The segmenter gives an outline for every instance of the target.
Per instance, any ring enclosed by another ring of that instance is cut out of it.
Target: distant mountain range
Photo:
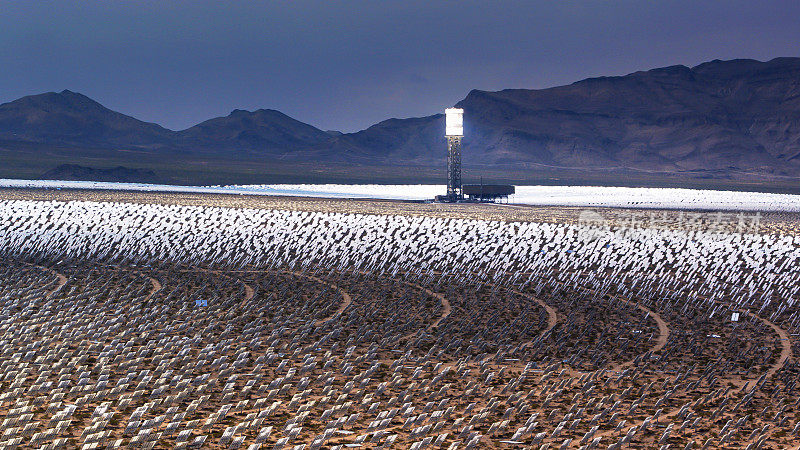
[[[766,62],[752,60],[712,61],[693,67],[673,66],[619,76],[586,79],[569,85],[540,90],[514,89],[492,92],[474,90],[455,106],[465,108],[464,163],[472,165],[544,167],[728,174],[732,172],[800,176],[800,58],[779,58]],[[79,153],[85,149],[122,149],[150,154],[179,154],[187,160],[199,158],[270,158],[287,161],[381,165],[427,165],[445,161],[444,120],[441,114],[418,118],[390,119],[355,133],[323,131],[273,110],[233,111],[228,116],[211,119],[182,131],[174,131],[115,112],[82,94],[66,91],[29,96],[0,105],[0,149],[19,149],[29,145],[46,145]]]

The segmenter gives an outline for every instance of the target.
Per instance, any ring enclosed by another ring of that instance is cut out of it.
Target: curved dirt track
[[[740,311],[745,314],[753,317],[759,320],[763,323],[771,328],[778,335],[781,345],[781,352],[778,359],[770,368],[767,372],[766,378],[770,378],[776,374],[785,364],[792,355],[792,347],[789,333],[772,322],[755,314],[750,313],[746,311]]]
[[[351,296],[343,289],[337,285],[314,276],[305,274],[301,272],[289,271],[283,271],[281,272],[312,280],[316,282],[327,286],[337,291],[343,298],[343,302],[334,313],[327,317],[317,321],[316,325],[322,324],[342,314],[352,302]]]
[[[49,291],[45,294],[44,298],[48,298],[60,290],[62,286],[66,284],[68,280],[66,276],[52,268],[44,266],[28,263],[24,263],[24,264],[38,268],[51,273],[57,277],[58,281],[55,287]]]
[[[255,295],[255,291],[249,284],[237,277],[225,274],[220,271],[210,271],[210,273],[214,273],[228,278],[233,279],[243,284],[245,290],[245,294],[244,301],[251,300]]]
[[[60,290],[62,286],[66,284],[68,280],[66,276],[52,268],[37,265],[36,267],[43,269],[52,273],[57,276],[58,282],[56,286],[48,292],[45,298],[48,298]]]
[[[641,304],[625,299],[619,298],[619,300],[629,305],[633,305],[642,311],[646,313],[655,320],[659,331],[659,335],[654,344],[648,351],[649,352],[654,353],[664,348],[669,339],[670,329],[666,321],[657,313]],[[609,370],[616,371],[631,365],[635,359],[613,365]],[[597,294],[596,290],[588,289],[585,291]]]
[[[558,321],[558,313],[556,309],[542,300],[537,297],[530,294],[525,293],[515,289],[508,289],[514,293],[523,296],[532,300],[539,304],[543,308],[544,308],[548,315],[548,327],[539,335],[542,336],[551,331],[556,325]]]
[[[152,286],[152,287],[145,300],[148,300],[152,298],[152,296],[162,289],[162,284],[156,279],[152,277],[148,276],[147,276]]]
[[[744,310],[740,310],[744,314],[753,317],[770,327],[779,337],[781,344],[781,354],[777,361],[770,366],[766,373],[766,380],[775,375],[792,355],[791,343],[789,339],[789,333],[770,321],[757,315]],[[682,408],[676,408],[658,417],[663,418],[667,418],[675,416],[681,412]],[[596,437],[606,437],[615,432],[612,429],[596,434]],[[641,426],[644,420],[626,425],[626,428],[637,427]],[[795,449],[800,449],[798,445]],[[747,381],[745,385],[750,384]],[[664,347],[662,345],[659,349]]]
[[[241,282],[243,283],[245,290],[245,300],[249,300],[253,298],[255,295],[255,290],[247,283],[243,281]]]
[[[151,284],[151,289],[143,301],[147,301],[151,299],[156,293],[160,291],[163,287],[159,280],[155,278],[148,275],[141,270],[131,269],[131,272],[135,273],[139,275],[148,279]],[[112,267],[116,270],[122,270],[121,266],[117,265],[111,265],[108,267]]]
[[[352,302],[351,296],[343,289],[337,285],[326,281],[315,276],[305,274],[301,272],[282,270],[275,271],[263,270],[234,270],[229,272],[242,273],[263,273],[267,272],[282,273],[288,274],[312,280],[319,283],[330,287],[340,293],[343,298],[343,302],[335,312],[330,316],[318,321],[317,325],[325,322],[343,313]],[[250,300],[255,296],[255,289],[243,280],[236,278],[244,285],[245,291],[245,301]],[[195,269],[203,272],[212,273],[231,278],[235,278],[219,271],[204,269]]]
[[[421,290],[425,292],[429,295],[434,297],[438,299],[442,305],[442,312],[439,318],[432,324],[427,327],[428,330],[431,330],[435,328],[445,319],[450,315],[452,311],[452,307],[450,301],[443,295],[435,292],[418,284],[410,282],[403,282],[406,284],[413,287]]]
[[[670,329],[667,323],[659,314],[644,306],[638,303],[623,299],[619,299],[627,304],[632,305],[644,312],[654,319],[658,327],[658,336],[653,346],[651,346],[648,352],[655,353],[661,350],[667,344],[670,331]],[[616,364],[610,369],[613,371],[618,371],[621,369],[632,365],[634,360],[630,360],[622,363]]]

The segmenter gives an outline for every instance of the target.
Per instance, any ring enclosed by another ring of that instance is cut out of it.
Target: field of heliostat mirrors
[[[207,195],[6,189],[0,197],[0,448],[153,448],[338,449],[342,448],[451,449],[487,448],[576,449],[797,448],[800,444],[800,368],[797,361],[800,327],[800,218],[795,214],[551,208]]]

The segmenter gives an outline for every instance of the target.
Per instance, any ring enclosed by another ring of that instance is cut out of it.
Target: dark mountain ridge
[[[658,172],[739,172],[800,176],[800,58],[777,58],[767,62],[751,60],[711,61],[692,67],[672,66],[618,76],[590,78],[568,85],[539,90],[509,89],[495,92],[474,90],[455,106],[465,108],[464,164],[591,169],[627,169]],[[290,160],[383,165],[428,165],[444,162],[444,116],[440,114],[417,118],[385,120],[355,134],[324,131],[273,110],[234,111],[227,116],[212,119],[182,131],[173,131],[112,111],[81,94],[66,91],[31,96],[0,105],[0,140],[46,144],[56,146],[145,150],[157,155],[162,151],[179,152],[189,159],[204,156]]]
[[[278,111],[267,109],[260,109],[253,112],[234,110],[228,116],[210,119],[181,132],[176,133],[179,145],[203,148],[214,148],[222,150],[255,151],[276,151],[289,150],[320,145],[328,141],[332,136],[328,133],[294,119]]]
[[[0,139],[64,145],[72,145],[142,147],[158,148],[169,144],[174,133],[156,124],[144,122],[126,115],[113,111],[84,95],[67,90],[58,93],[52,92],[24,97],[12,102],[0,104]]]
[[[616,166],[658,170],[693,170],[735,168],[746,170],[778,170],[786,163],[796,165],[800,144],[800,58],[781,58],[764,63],[750,60],[714,61],[694,67],[675,66],[615,77],[592,78],[565,86],[541,90],[472,91],[458,106],[465,108],[473,136],[467,145],[494,156],[564,166]]]

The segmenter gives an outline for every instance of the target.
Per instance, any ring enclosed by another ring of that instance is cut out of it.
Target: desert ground
[[[576,449],[800,448],[798,375],[800,215],[784,213],[745,214],[666,210],[602,209],[428,204],[408,202],[77,190],[0,189],[0,341],[0,448],[257,448],[280,449],[401,448]]]

